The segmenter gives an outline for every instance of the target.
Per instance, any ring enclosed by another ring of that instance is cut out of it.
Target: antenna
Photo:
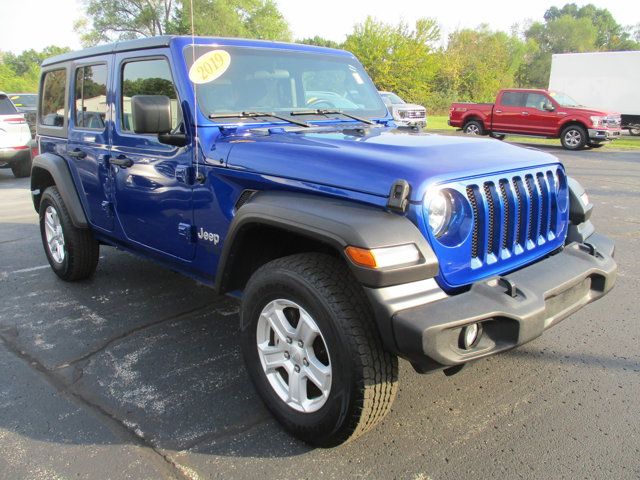
[[[199,179],[199,140],[198,129],[197,112],[198,108],[197,97],[197,89],[196,85],[192,80],[194,102],[193,109],[193,117],[195,132],[195,179]],[[194,16],[194,5],[193,0],[190,0],[190,14],[191,26],[192,48],[192,61],[195,62],[195,39]]]

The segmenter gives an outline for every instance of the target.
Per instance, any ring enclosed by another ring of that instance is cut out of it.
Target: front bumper
[[[392,317],[391,323],[398,354],[411,361],[417,371],[424,372],[459,365],[513,348],[535,339],[545,331],[582,307],[606,294],[615,284],[617,266],[613,259],[614,245],[608,238],[594,233],[588,240],[589,245],[574,243],[567,246],[560,252],[525,268],[499,278],[494,278],[476,283],[467,292],[438,299],[422,305],[397,311]],[[461,332],[464,326],[481,321],[483,333],[476,346],[466,350],[460,347],[459,342]],[[509,294],[508,284],[515,286],[515,297]]]
[[[603,141],[615,139],[620,137],[622,130],[620,129],[613,130],[603,129],[588,129],[589,140]]]

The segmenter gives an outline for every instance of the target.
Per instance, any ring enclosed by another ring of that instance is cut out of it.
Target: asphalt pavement
[[[543,148],[563,159],[569,172],[585,185],[595,206],[594,222],[599,230],[616,240],[619,277],[614,290],[522,348],[471,364],[454,376],[416,374],[407,362],[400,363],[400,391],[392,412],[376,430],[349,444],[333,449],[313,449],[287,435],[269,415],[249,382],[238,347],[238,305],[234,299],[215,296],[210,289],[146,261],[104,246],[96,275],[91,280],[73,284],[63,283],[50,271],[41,244],[36,215],[31,204],[28,179],[14,179],[10,171],[0,169],[0,479],[123,478],[231,479],[238,478],[342,479],[346,478],[427,480],[478,478],[543,478],[636,479],[640,477],[640,228],[640,152],[586,151],[573,153],[554,147]]]

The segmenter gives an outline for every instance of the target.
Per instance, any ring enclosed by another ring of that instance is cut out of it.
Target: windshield
[[[31,108],[36,108],[37,100],[37,94],[20,94],[18,95],[10,95],[10,98],[16,107]]]
[[[579,103],[567,95],[561,92],[554,91],[550,91],[549,94],[560,106],[567,107],[575,107],[580,106]]]
[[[405,104],[406,102],[397,95],[393,93],[381,93],[382,97],[387,99],[392,105],[397,104]]]
[[[387,116],[387,111],[376,89],[360,64],[352,58],[307,52],[294,52],[286,50],[238,47],[195,46],[196,63],[192,62],[192,46],[186,46],[184,52],[191,80],[196,86],[197,100],[200,108],[205,115],[248,112],[269,112],[287,115],[293,112],[321,109],[336,109],[366,118]],[[220,119],[216,117],[215,122],[238,123],[238,118]]]

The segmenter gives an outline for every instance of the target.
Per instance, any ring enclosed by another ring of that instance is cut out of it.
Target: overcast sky
[[[396,23],[402,20],[411,23],[418,17],[428,16],[436,18],[445,34],[463,27],[474,27],[485,22],[493,28],[508,31],[513,24],[542,19],[543,12],[552,5],[561,6],[570,0],[528,0],[524,1],[472,0],[435,1],[425,0],[275,0],[289,23],[295,39],[318,36],[340,41],[351,31],[354,24],[361,22],[369,15],[391,23]],[[79,40],[73,30],[73,21],[82,15],[79,0],[0,0],[0,50],[18,53],[29,48],[40,50],[50,44],[80,48]],[[574,2],[580,5],[591,3],[610,10],[618,22],[624,25],[634,25],[640,23],[640,0],[600,0],[582,1],[578,0]]]

